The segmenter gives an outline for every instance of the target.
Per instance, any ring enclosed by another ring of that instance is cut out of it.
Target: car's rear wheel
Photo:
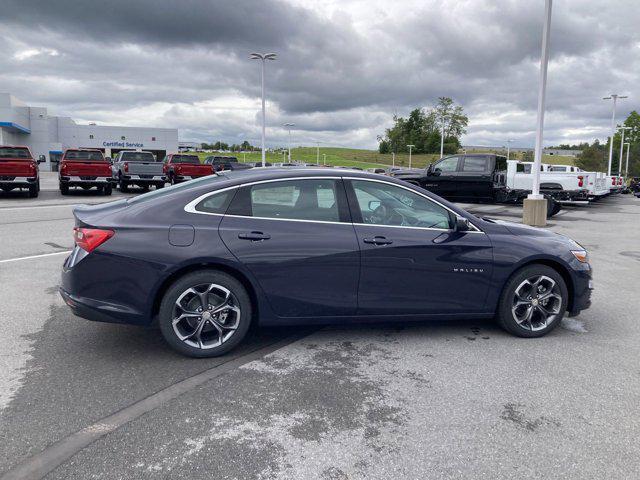
[[[102,192],[105,196],[109,196],[112,195],[112,185],[110,184],[107,185],[102,188]]]
[[[498,310],[498,321],[505,330],[517,336],[530,338],[544,336],[556,327],[560,322],[567,308],[568,300],[568,291],[565,281],[557,271],[550,267],[543,265],[530,265],[516,272],[508,281],[501,295]]]
[[[221,355],[229,351],[239,344],[245,336],[251,323],[252,307],[250,298],[246,290],[238,280],[228,274],[212,270],[203,270],[186,275],[177,281],[168,289],[161,302],[159,313],[159,323],[162,334],[171,347],[183,354],[194,357],[213,357]]]
[[[61,183],[59,186],[59,189],[62,195],[67,195],[69,192],[69,186]]]
[[[128,183],[121,179],[120,178],[119,187],[120,191],[123,192],[128,192]]]

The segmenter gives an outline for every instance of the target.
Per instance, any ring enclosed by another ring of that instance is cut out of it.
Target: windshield
[[[121,156],[121,161],[134,162],[156,162],[155,158],[153,154],[149,152],[123,152]]]
[[[101,151],[84,150],[66,150],[63,160],[70,161],[106,161],[104,156]]]
[[[195,164],[200,164],[199,157],[195,155],[173,155],[172,160],[171,158],[171,163]]]
[[[177,184],[165,188],[153,190],[147,193],[136,196],[128,199],[126,203],[135,204],[153,200],[164,195],[175,193],[183,190],[187,190],[193,187],[197,187],[205,184],[218,182],[226,177],[220,173],[215,175],[207,176]]]
[[[31,155],[28,149],[26,148],[4,147],[0,147],[0,159],[23,159],[28,160],[32,159]]]

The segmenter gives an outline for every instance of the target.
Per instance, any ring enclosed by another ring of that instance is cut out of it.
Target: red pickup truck
[[[197,155],[177,154],[170,154],[165,157],[164,161],[163,172],[168,178],[171,184],[175,184],[184,181],[210,175],[214,173],[214,167],[211,165],[202,164]]]
[[[79,187],[85,190],[95,187],[105,195],[111,195],[114,181],[112,174],[111,163],[106,160],[102,151],[89,149],[66,149],[60,162],[59,177],[59,188],[62,195],[68,195],[70,187]]]
[[[0,189],[6,193],[14,189],[27,189],[29,197],[37,197],[40,189],[39,172],[38,164],[44,162],[45,158],[42,154],[36,162],[33,157],[29,148],[24,146],[0,146]]]

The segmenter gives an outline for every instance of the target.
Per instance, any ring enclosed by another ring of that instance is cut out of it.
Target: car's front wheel
[[[188,274],[176,281],[167,291],[160,304],[159,321],[161,332],[170,346],[182,354],[194,357],[213,357],[221,355],[229,351],[240,343],[249,329],[252,315],[252,307],[250,298],[246,290],[240,282],[228,274],[212,270],[204,270]]]
[[[561,275],[554,269],[545,265],[530,265],[516,272],[508,281],[502,293],[498,309],[498,321],[504,329],[513,334],[522,337],[540,337],[547,334],[559,324],[567,308],[568,300],[568,290],[565,282]]]

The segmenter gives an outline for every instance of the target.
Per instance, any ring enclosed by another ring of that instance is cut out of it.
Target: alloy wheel
[[[527,330],[534,331],[542,330],[555,321],[560,314],[563,301],[560,288],[556,281],[549,277],[544,275],[537,275],[526,279],[520,283],[514,292],[512,302],[512,313],[515,320],[519,326]]]
[[[207,283],[194,286],[187,289],[179,296],[174,305],[172,320],[173,329],[177,337],[183,342],[189,346],[205,350],[220,346],[228,340],[235,332],[240,322],[241,310],[237,299],[230,290],[223,286],[216,284]]]

